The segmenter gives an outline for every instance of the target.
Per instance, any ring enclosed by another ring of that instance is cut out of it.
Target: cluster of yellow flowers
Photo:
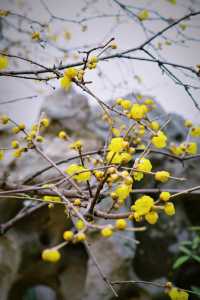
[[[21,136],[18,138],[22,140],[20,141],[17,139],[12,140],[11,143],[11,147],[14,151],[12,153],[15,158],[20,158],[22,154],[33,148],[34,143],[41,143],[44,141],[44,137],[40,135],[39,136],[39,131],[49,126],[49,119],[47,118],[42,118],[39,123],[40,124],[33,124],[31,130],[27,131],[25,123],[21,123],[17,124],[6,115],[2,115],[0,118],[0,122],[4,125],[8,124],[9,122],[11,125],[15,125],[11,128],[12,133],[16,135],[23,133],[23,139]],[[3,151],[1,151],[1,159],[3,159]]]

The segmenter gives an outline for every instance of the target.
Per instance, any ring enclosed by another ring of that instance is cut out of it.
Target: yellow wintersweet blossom
[[[160,127],[160,124],[156,121],[152,121],[149,126],[150,126],[151,129],[155,131],[158,131]]]
[[[162,191],[164,192],[161,192],[159,197],[160,199],[160,200],[164,201],[168,201],[170,198],[171,194],[168,192]]]
[[[156,180],[161,182],[163,183],[167,182],[170,176],[170,173],[166,171],[159,171],[155,173],[155,178]]]
[[[151,140],[153,145],[157,148],[162,148],[166,147],[167,141],[167,136],[161,131],[159,131],[157,135],[153,136]]]
[[[132,210],[136,212],[138,216],[143,216],[149,213],[152,208],[153,208],[154,204],[154,199],[149,196],[145,195],[141,197],[135,201],[134,205],[131,206],[131,210]]]
[[[79,230],[81,230],[85,228],[85,223],[80,219],[78,220],[77,221],[75,225],[75,227]]]
[[[141,158],[136,165],[136,168],[137,172],[134,172],[134,179],[138,181],[140,181],[144,176],[143,172],[151,172],[152,169],[152,165],[149,159],[143,158]]]
[[[39,41],[41,39],[40,32],[36,31],[34,33],[33,31],[31,38],[32,36],[32,40]]]
[[[142,104],[136,104],[138,103],[134,104],[133,103],[131,110],[130,115],[131,113],[131,118],[133,118],[133,119],[138,121],[142,119],[146,116],[146,114],[148,111],[148,109],[146,105]]]
[[[196,127],[198,126],[194,127],[191,129],[190,135],[193,137],[200,137],[200,127]]]
[[[106,238],[108,238],[112,236],[113,234],[113,232],[112,227],[108,226],[106,227],[104,227],[101,231],[101,235]]]
[[[127,110],[131,108],[131,104],[132,104],[130,100],[121,98],[118,98],[116,101],[116,103],[122,107],[123,109]]]
[[[0,150],[0,160],[3,160],[4,156],[4,151],[2,150]]]
[[[168,293],[171,299],[172,300],[188,300],[189,296],[189,294],[187,292],[174,287],[173,287]]]
[[[131,192],[132,190],[132,189],[131,185],[122,184],[120,185],[116,188],[115,193],[117,195],[119,202],[123,203],[127,198]]]
[[[0,9],[0,17],[1,17],[7,16],[11,13],[7,10]]]
[[[120,219],[116,220],[115,224],[115,228],[119,230],[123,230],[126,229],[127,225],[127,223],[125,219]]]
[[[127,142],[121,137],[114,137],[116,138],[112,138],[110,144],[109,143],[108,148],[110,151],[117,152],[122,152],[124,149],[125,148],[128,146],[128,142]]]
[[[197,152],[198,148],[197,143],[193,142],[189,142],[191,143],[187,143],[186,148],[186,153],[193,155],[195,155]]]
[[[172,216],[175,214],[175,208],[173,203],[169,202],[167,203],[166,203],[164,207],[164,211],[167,215]]]
[[[140,11],[137,16],[138,16],[138,17],[140,21],[144,21],[149,19],[149,11],[145,9],[141,11]]]
[[[7,57],[3,55],[0,55],[0,70],[4,69],[8,67],[9,62]]]
[[[78,150],[82,148],[83,144],[81,140],[78,140],[76,141],[71,144],[70,145],[70,149]]]
[[[180,145],[178,146],[174,144],[173,143],[170,147],[170,151],[174,154],[178,156],[181,156],[184,152],[184,151],[181,146],[180,148]]]
[[[159,217],[157,212],[153,211],[151,211],[145,215],[145,219],[148,223],[153,225],[154,224],[157,222]]]
[[[64,73],[64,78],[66,76],[70,79],[72,79],[76,77],[78,73],[78,69],[71,67],[67,69],[66,69]]]
[[[60,261],[61,256],[59,251],[55,249],[45,249],[42,253],[42,258],[44,261],[48,261],[49,262],[56,263],[59,259]]]
[[[107,162],[109,162],[113,164],[118,164],[125,163],[129,162],[132,158],[132,155],[130,153],[126,152],[118,153],[111,151],[109,151],[106,157]]]
[[[119,137],[121,133],[121,130],[113,127],[112,129],[111,129],[113,134],[115,137]]]
[[[60,80],[60,84],[63,89],[67,91],[68,90],[71,88],[72,83],[71,79],[67,76],[63,76]]]
[[[91,172],[87,169],[82,166],[76,165],[77,164],[73,164],[71,165],[67,168],[65,172],[69,175],[71,176],[71,175],[76,174],[72,177],[75,179],[80,182],[89,180],[91,177]],[[78,174],[75,173],[80,173]]]

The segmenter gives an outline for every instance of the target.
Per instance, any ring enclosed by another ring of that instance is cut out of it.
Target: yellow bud
[[[11,143],[12,148],[14,149],[18,149],[20,146],[19,142],[17,140],[13,140]]]
[[[55,249],[45,249],[42,253],[42,258],[45,262],[46,261],[54,263],[58,261],[59,259],[60,261],[61,256],[59,251]]]
[[[0,118],[3,125],[4,123],[4,125],[8,123],[10,119],[9,118],[7,115],[2,115]]]
[[[101,230],[101,235],[106,238],[108,238],[112,236],[113,234],[112,228],[109,226],[106,227]]]
[[[76,235],[76,241],[79,242],[87,240],[86,239],[86,235],[84,233],[80,232],[77,234]]]
[[[119,230],[123,230],[127,227],[127,223],[126,220],[122,219],[118,219],[117,221],[116,219],[115,228]]]
[[[69,241],[71,241],[73,239],[74,235],[75,234],[71,231],[65,231],[63,234],[63,236],[64,240]]]

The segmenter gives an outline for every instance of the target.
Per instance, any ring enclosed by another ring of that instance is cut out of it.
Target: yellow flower
[[[200,137],[200,127],[193,127],[191,130],[190,135],[193,137]]]
[[[160,124],[156,121],[152,121],[150,124],[150,128],[155,131],[158,131],[160,127]]]
[[[120,106],[126,110],[130,109],[131,108],[131,104],[132,104],[130,100],[125,99],[121,99]]]
[[[141,172],[151,172],[152,168],[152,165],[149,159],[143,158],[141,158],[138,162],[136,166],[136,170],[140,172],[134,172],[134,179],[138,181],[140,181],[144,176],[145,175]]]
[[[73,204],[76,206],[80,206],[81,204],[81,200],[78,198],[74,200]]]
[[[119,152],[123,151],[124,148],[128,146],[128,142],[127,142],[121,137],[114,137],[116,138],[112,138],[110,143],[108,147],[109,150],[115,152]]]
[[[138,13],[138,17],[140,21],[144,21],[149,19],[149,11],[145,9],[143,10]]]
[[[126,220],[122,219],[118,219],[117,221],[116,219],[115,228],[119,230],[123,230],[127,227],[127,223]]]
[[[168,192],[161,192],[159,197],[160,199],[160,200],[164,201],[168,201],[170,198],[171,194]]]
[[[70,145],[70,148],[76,150],[78,150],[82,148],[83,144],[80,140],[78,140],[76,141]]]
[[[65,76],[68,77],[70,79],[72,79],[77,76],[78,72],[79,71],[75,68],[71,67],[71,68],[66,69],[64,73],[64,78]]]
[[[81,230],[85,228],[85,223],[80,219],[78,220],[77,221],[75,225],[78,230]]]
[[[14,149],[18,149],[20,146],[19,142],[17,140],[13,140],[11,143],[11,147]]]
[[[58,261],[59,259],[60,261],[61,256],[59,251],[55,249],[45,249],[42,253],[42,258],[45,262],[46,261],[54,263]]]
[[[0,118],[3,125],[6,125],[9,121],[10,120],[8,116],[6,115],[2,115]]]
[[[0,17],[1,17],[7,16],[11,13],[7,10],[0,9]]]
[[[114,42],[110,44],[110,47],[113,49],[117,49],[117,44]]]
[[[182,290],[180,290],[174,287],[175,288],[170,289],[170,291],[168,293],[171,299],[172,300],[188,300],[189,296],[190,295],[186,292]]]
[[[74,233],[71,231],[64,231],[63,236],[64,240],[69,241],[71,241],[73,239]]]
[[[166,146],[167,138],[165,134],[161,131],[159,131],[157,135],[153,137],[152,138],[151,140],[153,145],[157,148],[164,148]]]
[[[181,156],[184,152],[183,148],[181,146],[177,146],[173,144],[170,146],[170,151],[174,154],[178,156]]]
[[[38,31],[32,33],[32,39],[36,41],[39,41],[41,39],[40,32],[36,32]]]
[[[107,161],[112,163],[113,164],[121,164],[122,162],[125,163],[129,162],[132,158],[131,154],[130,154],[127,152],[118,153],[111,151],[109,151],[106,157],[106,159]],[[112,158],[112,162],[111,160]]]
[[[149,105],[155,104],[154,103],[154,101],[153,100],[148,98],[148,100],[147,98],[144,102],[144,104]]]
[[[121,203],[123,203],[127,197],[128,197],[132,190],[132,189],[131,185],[122,184],[120,185],[116,188],[115,193],[117,195],[118,199]]]
[[[36,142],[42,143],[43,141],[44,143],[44,137],[39,135],[36,137]]]
[[[77,164],[73,164],[71,165],[67,168],[65,172],[69,175],[70,175],[70,176],[76,173],[80,173],[73,176],[73,178],[76,179],[76,180],[81,182],[82,181],[86,181],[90,179],[91,177],[91,172],[87,169],[82,166],[76,165]]]
[[[60,131],[58,135],[58,136],[60,139],[67,140],[68,138],[68,136],[65,131]]]
[[[21,157],[22,153],[24,152],[24,148],[19,148],[12,153],[13,155],[13,157],[17,158]]]
[[[153,225],[154,224],[158,221],[158,213],[154,211],[152,211],[148,213],[145,215],[145,218],[148,223]]]
[[[8,60],[8,58],[6,56],[2,55],[0,55],[0,70],[7,68],[9,63]]]
[[[138,121],[144,118],[145,117],[148,110],[146,105],[142,104],[141,105],[136,103],[137,104],[133,104],[131,110],[131,116],[133,119]]]
[[[89,63],[93,64],[91,63],[97,63],[98,61],[98,57],[96,56],[91,56],[89,60]]]
[[[155,178],[156,180],[161,182],[163,183],[167,182],[170,176],[170,173],[166,171],[159,171],[155,173]]]
[[[82,232],[80,232],[76,234],[76,240],[77,242],[81,242],[86,240],[86,235]]]
[[[120,130],[116,128],[112,128],[112,132],[114,136],[119,137],[121,133],[121,130]]]
[[[197,153],[197,149],[198,149],[197,143],[191,142],[187,144],[186,147],[186,153],[193,155],[195,155]]]
[[[44,197],[43,195],[43,200],[48,202],[52,202],[59,203],[61,202],[61,198],[59,196],[45,195]]]
[[[113,235],[113,231],[111,227],[109,226],[105,227],[101,230],[101,235],[106,238],[108,238],[112,236]]]
[[[170,216],[174,215],[175,213],[175,208],[173,203],[169,202],[165,204],[164,209],[165,213]]]
[[[77,79],[80,81],[82,81],[84,77],[84,72],[85,74],[84,70],[80,69],[79,68],[77,75]]]
[[[45,128],[49,126],[49,122],[50,123],[48,118],[43,118],[40,123],[41,125],[45,127]]]
[[[132,155],[130,153],[126,152],[122,152],[120,155],[121,159],[121,163],[127,163],[132,159]]]
[[[3,160],[4,156],[4,151],[2,150],[0,150],[0,160]]]
[[[192,127],[192,125],[193,125],[191,120],[185,120],[184,125],[184,126],[188,128]]]
[[[71,88],[72,83],[71,79],[67,76],[63,76],[60,80],[60,84],[63,89],[67,91],[68,90]]]
[[[136,200],[135,204],[131,206],[131,209],[137,213],[139,215],[137,216],[142,216],[147,214],[148,213],[149,213],[152,208],[154,204],[154,199],[149,196],[143,195],[145,196],[143,196]]]

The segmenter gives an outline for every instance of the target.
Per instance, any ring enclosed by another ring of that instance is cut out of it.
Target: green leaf
[[[184,245],[186,246],[189,245],[187,246],[192,245],[192,241],[183,241],[182,240],[181,245]]]
[[[191,251],[187,248],[183,246],[181,246],[179,247],[180,251],[189,256],[191,255]]]
[[[199,299],[200,297],[200,288],[195,286],[192,286],[192,290]]]
[[[192,248],[193,250],[198,248],[200,242],[200,238],[198,236],[194,238],[192,244]]]
[[[182,256],[177,259],[173,265],[173,269],[177,269],[178,268],[182,265],[187,261],[188,261],[190,257],[186,255],[184,256]]]
[[[192,255],[192,258],[195,260],[200,263],[200,257],[196,255]]]

